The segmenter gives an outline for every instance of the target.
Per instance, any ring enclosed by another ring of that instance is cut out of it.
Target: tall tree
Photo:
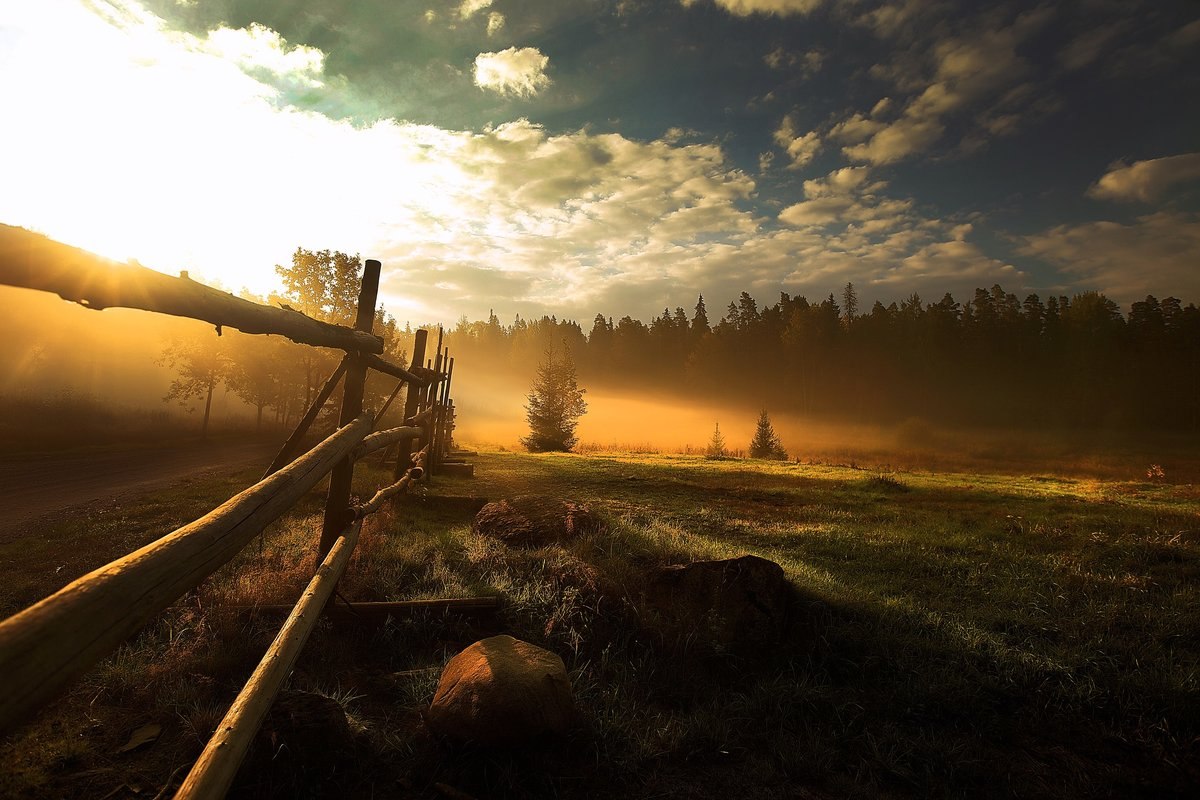
[[[718,421],[715,425],[714,432],[706,450],[706,457],[711,458],[723,458],[727,457],[727,453],[726,444],[724,436],[720,431]]]
[[[787,454],[773,428],[767,410],[762,409],[759,416],[754,436],[750,444],[749,451],[752,458],[779,460],[786,460]]]
[[[711,330],[707,314],[705,302],[702,294],[699,294],[691,324],[691,331],[694,336],[699,337],[710,332]]]
[[[578,441],[575,432],[579,419],[586,413],[587,405],[583,398],[585,391],[577,385],[576,371],[569,349],[564,345],[562,354],[557,356],[552,343],[538,368],[526,408],[531,433],[520,441],[531,452],[570,451]]]
[[[847,282],[843,290],[843,302],[845,318],[847,327],[852,325],[857,315],[858,309],[858,295],[851,282]]]
[[[163,397],[164,402],[176,401],[191,412],[195,410],[192,401],[204,397],[204,409],[201,433],[201,438],[206,440],[210,417],[212,398],[215,387],[226,379],[229,360],[223,351],[221,338],[210,333],[177,339],[168,344],[158,362],[174,369],[178,377],[170,384],[167,394]]]

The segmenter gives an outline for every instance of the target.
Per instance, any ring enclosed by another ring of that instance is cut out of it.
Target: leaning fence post
[[[350,498],[353,473],[353,460],[348,456],[337,464],[331,472],[318,558],[323,559],[330,551],[342,532],[355,516],[350,509]],[[340,425],[345,425],[361,414],[367,369],[364,359],[357,355],[353,355],[345,373]],[[378,260],[367,260],[365,264],[358,301],[355,330],[371,333],[374,321],[381,266]]]
[[[432,362],[431,366],[435,374],[435,378],[426,389],[423,398],[426,407],[433,408],[436,404],[441,385],[442,347],[444,331],[440,325],[436,353],[436,359]],[[423,449],[432,443],[436,418],[436,408],[431,413],[423,434],[419,440],[418,450]],[[426,471],[426,478],[432,477],[435,470],[431,458]]]
[[[393,475],[395,480],[399,480],[411,466],[410,459],[412,451],[412,438],[398,442],[397,460]],[[403,416],[405,423],[418,413],[420,397],[424,387],[409,382],[407,388]],[[410,371],[420,367],[424,362],[428,333],[427,329],[418,329],[415,334]]]

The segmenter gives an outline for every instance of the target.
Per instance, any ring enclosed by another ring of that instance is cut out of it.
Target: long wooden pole
[[[336,465],[331,473],[318,556],[323,559],[330,551],[341,532],[355,518],[349,508],[354,462],[349,456]],[[344,383],[340,423],[344,425],[361,415],[367,370],[366,360],[353,355],[346,371]],[[380,262],[372,259],[366,261],[360,287],[355,329],[370,334],[374,321],[381,266]]]
[[[363,415],[281,470],[240,493],[201,518],[136,551],[82,577],[47,598],[0,623],[0,731],[44,703],[115,648],[166,607],[234,557],[261,530],[292,507],[370,432],[371,417]]]
[[[366,437],[363,441],[351,454],[352,459],[359,460],[378,450],[388,447],[404,439],[409,439],[420,434],[420,428],[416,426],[402,426],[376,432]]]
[[[117,307],[140,309],[206,321],[218,327],[228,326],[250,334],[278,334],[300,343],[364,353],[382,353],[382,340],[369,333],[315,320],[291,309],[261,305],[209,287],[184,277],[173,277],[141,266],[112,261],[20,228],[0,224],[0,284],[51,292],[93,310]]]
[[[306,434],[346,370],[348,364],[349,354],[343,358],[334,371],[324,383],[306,413],[282,447],[264,474],[264,478],[269,476],[287,464],[294,456],[302,439]]]
[[[393,474],[395,480],[400,479],[411,465],[410,460],[413,439],[409,438],[398,442],[397,459]],[[419,404],[422,387],[410,383],[407,390],[404,411],[404,418],[406,422],[416,416],[419,409]],[[413,368],[419,367],[423,365],[428,336],[428,330],[420,329],[415,333],[413,354],[411,363]]]
[[[348,564],[361,530],[361,521],[356,521],[336,540],[257,668],[230,708],[175,796],[176,800],[224,798],[250,745],[284,682],[288,676]]]

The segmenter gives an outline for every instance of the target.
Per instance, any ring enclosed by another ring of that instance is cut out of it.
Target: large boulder
[[[476,534],[494,537],[510,544],[524,546],[540,546],[568,540],[598,528],[599,521],[585,504],[543,496],[527,495],[488,503],[480,509],[473,522],[472,529]]]
[[[334,774],[341,763],[350,759],[355,749],[355,737],[343,708],[336,700],[313,692],[286,690],[279,694],[256,736],[254,752],[246,767],[249,773],[268,772],[277,777],[272,780],[320,781]]]
[[[575,724],[576,712],[572,690],[562,658],[553,653],[505,634],[476,642],[452,658],[443,671],[426,720],[431,729],[453,741],[495,747],[518,746],[548,734],[564,734]]]
[[[776,643],[788,632],[795,603],[795,592],[780,565],[760,557],[747,555],[738,558],[698,562],[661,568],[651,575],[646,592],[647,603],[664,619],[667,629],[689,640],[698,640],[721,649]]]

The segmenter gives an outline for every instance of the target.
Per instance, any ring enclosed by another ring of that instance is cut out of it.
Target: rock
[[[343,709],[337,701],[323,695],[304,691],[283,691],[279,695],[263,723],[256,740],[259,759],[269,761],[275,767],[293,765],[308,773],[331,773],[340,759],[354,748],[354,735]]]
[[[796,594],[780,565],[760,557],[748,555],[732,559],[696,562],[662,568],[652,575],[647,592],[647,600],[681,636],[696,637],[719,648],[778,643],[788,630]]]
[[[500,635],[476,642],[452,658],[443,671],[425,721],[435,732],[457,742],[496,747],[517,746],[548,734],[565,734],[577,719],[573,694],[563,661],[555,654],[507,635]]]
[[[477,534],[494,537],[511,544],[525,546],[539,546],[563,541],[597,529],[600,523],[585,504],[542,496],[517,496],[516,497],[489,503],[480,510],[473,521],[472,530]]]

